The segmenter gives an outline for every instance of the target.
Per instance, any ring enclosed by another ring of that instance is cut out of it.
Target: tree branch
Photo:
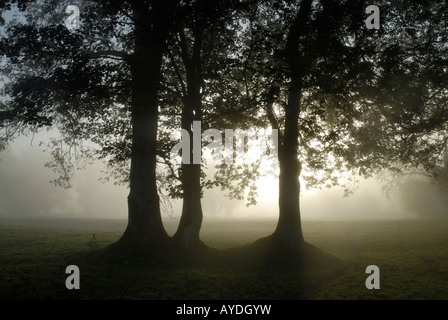
[[[283,140],[282,136],[283,137],[278,120],[273,109],[273,103],[274,102],[270,101],[267,103],[266,110],[266,114],[269,121],[271,125],[273,130],[277,130],[278,134],[279,147],[280,147]]]
[[[180,71],[175,61],[175,59],[171,51],[172,50],[168,50],[168,54],[170,59],[172,62],[174,70],[178,79],[179,84],[180,83],[182,91],[182,95],[185,96],[187,95],[187,91],[185,85]]]
[[[182,181],[181,179],[176,173],[172,165],[172,164],[168,158],[165,154],[160,154],[159,152],[158,156],[164,161],[162,162],[158,161],[158,163],[165,164],[168,168],[171,173],[172,177],[178,181]]]

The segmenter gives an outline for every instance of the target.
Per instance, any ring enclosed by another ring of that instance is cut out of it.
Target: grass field
[[[221,261],[229,249],[246,245],[271,233],[275,225],[274,221],[235,221],[205,222],[201,236],[208,246],[218,249],[214,263],[171,266],[153,264],[145,267],[137,267],[122,261],[118,263],[102,260],[101,249],[118,240],[124,230],[125,222],[92,221],[65,221],[69,223],[20,221],[10,225],[0,219],[0,299],[180,299],[184,300],[195,299],[372,299],[448,299],[448,220],[361,221],[355,222],[303,221],[303,230],[307,242],[340,259],[340,266],[330,270],[318,269],[303,273],[293,269],[281,270],[239,267],[237,262],[231,264]],[[65,286],[65,268],[73,263],[80,268],[81,290],[67,290]],[[380,269],[380,290],[366,290],[365,283],[367,276],[365,270],[368,265],[377,265]],[[175,222],[167,223],[167,231],[172,232],[175,227]]]

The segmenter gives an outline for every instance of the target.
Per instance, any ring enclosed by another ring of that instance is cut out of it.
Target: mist
[[[77,170],[72,179],[73,188],[65,189],[50,182],[58,177],[48,168],[44,167],[45,163],[50,159],[50,155],[37,146],[26,145],[26,139],[19,139],[8,152],[0,152],[0,215],[7,216],[24,216],[35,217],[39,216],[93,218],[104,218],[117,219],[126,218],[126,204],[127,188],[116,186],[112,183],[105,183],[97,181],[105,175],[101,172],[103,168],[100,163],[88,165],[83,169]]]
[[[40,148],[31,144],[29,138],[20,138],[6,151],[0,153],[1,164],[0,169],[0,217],[47,217],[127,219],[127,201],[128,189],[124,186],[116,186],[113,181],[105,182],[99,180],[105,178],[104,165],[98,162],[76,171],[72,180],[73,188],[64,189],[49,182],[57,177],[49,168],[44,167],[45,162],[49,160],[49,155]],[[382,183],[375,179],[360,180],[356,190],[352,195],[345,197],[342,187],[301,192],[301,214],[303,220],[373,220],[448,217],[446,195],[428,181],[421,177],[411,177],[396,184],[387,197],[382,190]],[[272,177],[263,177],[259,184],[257,205],[247,207],[245,201],[229,200],[219,188],[204,191],[203,205],[204,221],[208,219],[276,219],[278,214],[278,181]],[[170,200],[171,206],[163,206],[162,215],[165,220],[175,221],[180,218],[182,200]]]

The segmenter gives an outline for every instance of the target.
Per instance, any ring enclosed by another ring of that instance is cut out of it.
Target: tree
[[[279,219],[275,232],[265,240],[279,252],[301,252],[304,242],[301,228],[299,199],[300,189],[299,176],[306,170],[310,175],[305,177],[308,184],[334,185],[342,182],[337,173],[350,170],[367,177],[383,169],[398,170],[420,165],[430,169],[440,158],[440,148],[447,129],[446,104],[447,94],[446,90],[447,70],[441,66],[446,64],[446,26],[443,21],[446,16],[446,3],[431,2],[407,6],[399,3],[378,3],[382,13],[380,30],[368,29],[365,25],[367,3],[363,1],[304,1],[264,1],[252,17],[254,25],[260,34],[253,42],[262,53],[255,57],[253,73],[258,82],[264,85],[261,101],[272,127],[279,130]],[[266,60],[272,64],[260,69]]]
[[[162,246],[167,243],[168,237],[162,225],[156,181],[157,130],[158,124],[158,92],[160,80],[160,72],[163,55],[166,49],[166,45],[172,14],[176,7],[177,1],[167,1],[165,2],[154,2],[150,10],[144,5],[132,3],[135,22],[135,49],[130,64],[132,78],[131,85],[132,98],[131,103],[132,141],[130,179],[130,193],[128,198],[129,212],[129,220],[127,229],[120,241],[126,243],[154,246]]]
[[[12,100],[5,107],[3,126],[8,129],[36,130],[42,127],[58,126],[63,135],[62,140],[52,140],[49,145],[55,160],[48,165],[59,173],[58,185],[69,186],[71,173],[74,167],[73,159],[94,155],[107,160],[113,175],[121,181],[131,185],[129,200],[129,224],[119,244],[135,243],[139,246],[146,246],[146,242],[166,242],[166,234],[161,223],[156,181],[161,180],[158,186],[159,194],[164,191],[160,184],[167,181],[160,172],[155,172],[156,155],[166,159],[169,148],[158,122],[158,111],[154,104],[160,105],[164,115],[174,114],[179,105],[183,105],[181,127],[190,133],[193,119],[210,123],[215,116],[209,110],[202,119],[202,97],[207,95],[205,81],[223,81],[215,74],[223,73],[222,66],[211,66],[218,58],[228,66],[236,61],[226,57],[231,30],[228,26],[236,1],[216,3],[196,1],[184,3],[172,13],[171,22],[160,26],[161,30],[145,33],[146,28],[155,28],[153,21],[161,23],[153,16],[158,3],[148,9],[135,3],[110,1],[101,5],[93,3],[82,8],[82,29],[71,33],[58,24],[61,17],[54,12],[65,12],[65,3],[56,5],[51,1],[24,6],[33,25],[12,26],[9,32],[11,37],[5,40],[2,47],[12,65],[20,59],[42,61],[42,65],[23,68],[15,65],[13,80],[6,90]],[[202,192],[200,164],[183,164],[181,171],[184,206],[179,228],[173,239],[183,247],[193,247],[200,243],[199,234],[202,218],[201,200]],[[171,86],[184,86],[174,98],[156,91]],[[86,140],[93,142],[101,148],[93,151],[81,147]],[[53,45],[48,48],[37,46],[37,42],[44,38]],[[25,74],[35,74],[38,70],[48,72],[44,77],[21,76]],[[171,53],[165,51],[167,39],[171,39]],[[36,32],[40,35],[28,41],[28,35]],[[152,111],[140,109],[150,102]],[[37,24],[36,16],[44,19],[43,25]],[[160,240],[139,239],[151,235]],[[159,82],[162,68],[164,83]],[[131,158],[131,170],[126,169]],[[168,122],[162,119],[163,127]],[[159,135],[156,145],[155,135]],[[177,34],[179,42],[175,42]]]
[[[166,96],[165,106],[170,114],[176,109],[176,105],[181,105],[181,128],[189,134],[190,139],[193,137],[193,121],[202,121],[202,125],[210,123],[209,103],[203,100],[210,94],[208,84],[212,81],[211,76],[215,68],[211,65],[218,60],[223,61],[228,53],[228,48],[223,47],[221,43],[230,37],[231,29],[225,27],[231,25],[231,14],[235,12],[235,1],[194,1],[185,5],[179,10],[174,31],[171,36],[168,65],[171,69],[173,81],[167,79],[167,90],[175,96],[171,99]],[[201,203],[203,183],[201,181],[202,174],[201,163],[194,163],[193,142],[190,140],[189,149],[181,152],[189,152],[190,163],[181,163],[180,176],[183,204],[180,222],[177,230],[173,237],[174,241],[184,247],[193,247],[201,244],[199,236],[203,215]],[[176,123],[171,117],[169,122]],[[165,77],[170,76],[167,71]],[[174,105],[169,105],[172,100]],[[201,133],[195,132],[196,135]]]
[[[174,0],[145,2],[135,1],[91,1],[82,9],[83,21],[81,30],[71,32],[59,23],[57,12],[64,13],[68,3],[55,3],[51,0],[39,3],[18,2],[22,10],[28,9],[26,15],[31,24],[16,22],[9,26],[7,38],[3,39],[0,49],[12,69],[6,75],[11,79],[6,88],[7,101],[1,112],[1,125],[6,133],[5,139],[11,139],[10,130],[36,130],[43,127],[59,126],[68,139],[81,139],[92,133],[94,126],[105,122],[118,113],[113,111],[111,116],[106,112],[122,106],[129,107],[132,127],[131,143],[130,190],[128,198],[129,218],[127,228],[116,246],[131,250],[163,250],[170,242],[162,223],[156,181],[156,166],[159,93],[162,60],[167,47],[167,40],[173,17],[179,2]],[[56,19],[58,24],[40,24],[38,19]],[[96,125],[89,127],[89,121]]]
[[[192,1],[184,5],[178,13],[169,44],[169,51],[164,70],[164,89],[162,114],[164,118],[161,134],[167,141],[169,137],[169,131],[181,128],[191,138],[201,133],[192,131],[193,121],[200,121],[203,130],[209,127],[221,129],[237,128],[240,124],[250,128],[250,122],[244,113],[249,111],[238,89],[242,79],[237,76],[242,64],[235,52],[239,49],[238,34],[242,29],[240,16],[245,7],[237,1],[225,1]],[[195,159],[193,149],[197,147],[190,141],[187,149],[183,148],[182,153],[188,152],[189,163],[182,162],[179,169],[169,168],[167,176],[171,197],[181,197],[183,201],[182,213],[179,226],[173,238],[176,243],[184,247],[196,247],[201,244],[199,234],[203,217],[201,201],[204,188],[220,187],[228,190],[231,197],[243,198],[243,194],[249,183],[254,182],[254,170],[242,169],[232,165],[217,165],[220,169],[211,179],[207,177],[209,164],[192,162],[203,159]],[[162,142],[165,165],[169,162],[171,143]]]
[[[11,98],[4,110],[2,126],[6,129],[37,130],[42,127],[58,127],[63,135],[62,140],[52,140],[49,146],[55,160],[48,165],[61,175],[58,184],[69,186],[73,159],[94,155],[107,160],[114,176],[130,185],[128,227],[116,247],[158,247],[158,242],[167,243],[167,236],[160,219],[159,194],[164,191],[161,184],[167,180],[156,169],[157,156],[166,158],[169,145],[164,139],[158,120],[159,105],[164,115],[174,114],[179,105],[183,105],[181,127],[190,132],[193,119],[211,123],[214,112],[207,111],[202,119],[202,97],[211,93],[206,91],[205,81],[223,81],[216,73],[222,73],[222,66],[212,67],[213,59],[221,59],[227,66],[235,61],[226,57],[226,45],[231,37],[228,20],[236,2],[226,1],[215,3],[196,1],[184,4],[168,15],[169,7],[156,3],[148,8],[136,3],[111,1],[100,4],[92,3],[82,8],[82,29],[71,33],[59,24],[57,11],[65,12],[64,2],[57,7],[51,1],[24,6],[33,25],[12,25],[2,47],[12,67],[20,59],[43,62],[25,69],[16,65],[6,92]],[[180,223],[174,240],[183,247],[193,247],[200,244],[199,235],[202,218],[201,200],[202,192],[200,164],[183,164],[181,172],[184,206]],[[161,96],[159,91],[168,88],[167,80],[184,87],[174,99],[165,93]],[[82,148],[84,141],[92,141],[101,148],[93,151]],[[43,39],[52,44],[48,49],[36,44]],[[33,75],[38,71],[46,73],[44,77],[24,76],[24,74]],[[171,54],[164,49],[171,38]],[[158,16],[156,10],[160,10],[168,19]],[[41,24],[37,23],[36,16],[45,20]],[[126,169],[129,158],[131,162],[130,172]],[[39,34],[29,41],[29,34]],[[179,62],[185,67],[181,71],[178,66]],[[180,40],[175,44],[176,34]],[[164,127],[166,122],[163,118],[161,122]],[[157,186],[157,180],[163,181]]]

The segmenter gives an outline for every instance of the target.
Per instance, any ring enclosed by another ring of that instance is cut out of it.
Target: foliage
[[[1,123],[3,130],[5,143],[12,139],[18,134],[29,131],[34,132],[44,128],[57,128],[61,134],[60,140],[49,142],[48,148],[54,157],[54,161],[48,165],[63,172],[59,181],[63,185],[69,185],[69,175],[78,160],[83,157],[103,157],[106,152],[113,157],[120,157],[125,150],[121,149],[119,154],[113,154],[111,148],[112,140],[108,139],[112,136],[112,131],[124,130],[119,126],[129,100],[129,69],[121,58],[127,54],[126,47],[129,43],[129,33],[126,26],[129,22],[125,16],[106,14],[106,7],[96,7],[92,1],[83,7],[83,22],[82,31],[70,32],[58,20],[63,17],[66,3],[60,2],[57,6],[51,1],[28,4],[21,16],[29,23],[13,21],[7,25],[8,38],[2,39],[0,47],[4,64],[8,66],[5,71],[8,80],[4,87],[5,106],[1,111]],[[84,143],[89,140],[94,143]]]
[[[167,153],[173,143],[168,141],[171,131],[180,127],[179,117],[188,86],[186,79],[197,41],[201,40],[200,69],[196,69],[202,96],[202,113],[197,115],[205,125],[219,128],[279,128],[280,147],[283,145],[291,78],[300,79],[301,92],[298,122],[298,153],[307,187],[345,185],[348,192],[352,182],[340,178],[343,171],[368,177],[384,169],[402,173],[417,168],[429,173],[442,166],[448,128],[447,9],[447,1],[424,1],[408,4],[395,1],[380,1],[375,4],[381,8],[381,26],[379,30],[368,30],[364,24],[367,1],[357,0],[333,1],[218,1],[198,1],[181,1],[169,39],[169,53],[164,57],[160,99],[161,113],[159,135],[159,186],[171,196],[180,196],[177,180],[180,171],[167,165]],[[8,0],[0,7],[4,12],[16,5],[24,11],[25,20],[6,23],[6,36],[0,42],[2,73],[6,81],[0,108],[1,148],[17,135],[57,127],[63,138],[48,145],[55,160],[48,165],[62,174],[58,183],[69,187],[70,172],[79,158],[88,157],[107,159],[112,175],[123,182],[127,181],[131,142],[130,109],[130,63],[134,47],[132,1],[85,1],[81,4],[83,20],[81,30],[69,31],[61,23],[67,1],[18,1]],[[229,176],[243,182],[229,192],[238,199],[244,189],[254,196],[253,181],[258,175],[255,163],[252,169],[234,166],[220,167],[213,179],[203,179],[203,185],[230,187]],[[310,15],[299,20],[297,15],[306,4],[310,4]],[[298,35],[294,41],[288,41],[288,35]],[[297,52],[292,58],[288,52]]]

